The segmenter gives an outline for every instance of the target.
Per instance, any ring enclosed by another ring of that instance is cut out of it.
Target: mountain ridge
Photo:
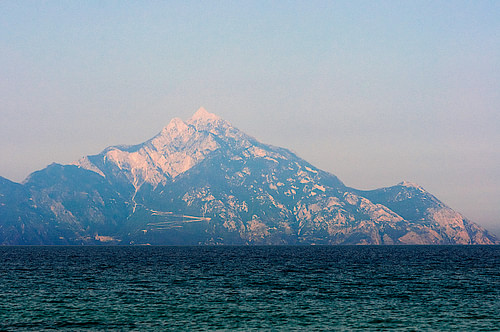
[[[417,184],[404,181],[390,187],[368,190],[350,188],[334,175],[317,168],[287,149],[262,143],[236,128],[218,116],[200,108],[187,122],[175,117],[156,135],[143,143],[127,146],[111,146],[95,155],[85,156],[71,165],[53,164],[42,170],[34,172],[18,187],[0,181],[1,189],[7,194],[21,197],[22,207],[8,202],[4,193],[0,193],[0,243],[7,244],[300,244],[492,244],[499,243],[497,238],[445,205]]]

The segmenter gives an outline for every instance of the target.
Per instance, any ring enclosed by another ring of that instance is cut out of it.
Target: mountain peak
[[[397,184],[400,186],[411,188],[420,189],[422,190],[423,188],[419,185],[413,182],[407,181],[403,181]]]
[[[200,107],[190,119],[186,121],[186,124],[194,127],[198,131],[208,131],[214,134],[223,136],[228,135],[227,130],[232,127],[229,123],[220,117],[214,114],[209,112],[204,108]]]
[[[200,107],[194,114],[190,119],[189,122],[202,121],[211,121],[220,120],[221,118],[214,114],[207,111],[204,107]]]
[[[169,123],[168,125],[163,128],[162,133],[165,133],[170,132],[168,133],[177,132],[181,132],[185,131],[188,127],[187,125],[182,119],[178,118],[173,118]]]

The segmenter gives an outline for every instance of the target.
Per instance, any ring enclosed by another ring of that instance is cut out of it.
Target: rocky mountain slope
[[[418,185],[404,182],[392,187],[366,191],[346,187],[336,176],[315,167],[286,149],[264,144],[240,131],[227,122],[201,108],[187,122],[175,118],[155,137],[139,145],[109,147],[99,154],[82,158],[73,165],[51,165],[30,175],[22,185],[0,178],[0,243],[5,244],[247,244],[498,244],[497,238],[451,209]]]

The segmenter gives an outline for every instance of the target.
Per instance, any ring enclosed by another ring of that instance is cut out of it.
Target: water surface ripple
[[[65,330],[246,330],[398,330],[402,331],[441,330],[500,330],[500,246],[290,246],[258,247],[0,247],[0,330],[14,331]]]

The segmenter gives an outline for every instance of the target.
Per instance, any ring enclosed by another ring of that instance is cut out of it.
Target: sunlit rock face
[[[417,184],[406,182],[390,187],[369,191],[362,191],[347,187],[334,175],[316,168],[286,149],[264,144],[242,132],[223,119],[201,108],[189,120],[173,119],[155,137],[139,145],[109,147],[99,154],[82,158],[73,165],[52,165],[29,176],[23,184],[15,184],[5,179],[0,182],[0,244],[167,244],[171,245],[214,244],[498,244],[497,238],[445,205]]]

